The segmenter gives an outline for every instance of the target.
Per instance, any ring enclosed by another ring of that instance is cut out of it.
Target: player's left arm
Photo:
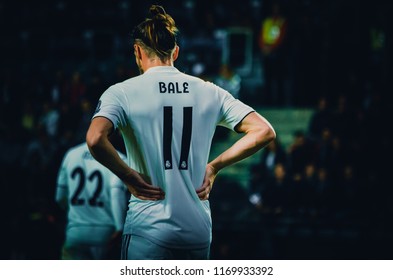
[[[251,112],[235,127],[235,131],[244,135],[230,147],[216,158],[209,162],[206,168],[204,180],[201,187],[196,191],[201,200],[205,200],[209,198],[209,194],[212,188],[214,180],[219,171],[226,167],[238,162],[252,155],[264,147],[269,143],[275,139],[276,135],[275,131],[271,125],[266,119],[256,112]]]
[[[116,228],[116,231],[122,232],[126,215],[128,203],[127,189],[121,180],[115,176],[112,176],[116,178],[114,178],[111,183],[112,184],[111,189],[111,207],[112,215],[114,219],[114,223]]]
[[[121,238],[123,231],[128,204],[127,195],[127,190],[124,184],[115,176],[117,180],[113,180],[113,186],[111,186],[111,209],[115,227],[115,230],[112,235],[109,241],[108,245],[110,250],[116,250],[121,242]]]

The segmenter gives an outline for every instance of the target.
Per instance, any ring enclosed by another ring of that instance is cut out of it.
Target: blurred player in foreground
[[[64,156],[58,175],[56,193],[56,201],[63,209],[67,211],[67,220],[65,241],[62,252],[62,259],[71,259],[78,260],[87,259],[91,260],[96,259],[113,259],[120,258],[120,245],[129,194],[127,189],[121,180],[108,169],[94,159],[89,151],[86,142],[69,149]],[[125,156],[118,151],[118,156],[125,161]]]

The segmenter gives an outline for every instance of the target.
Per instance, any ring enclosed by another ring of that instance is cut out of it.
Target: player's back
[[[113,232],[115,228],[115,223],[113,218],[111,202],[111,188],[125,188],[120,179],[93,158],[85,142],[70,149],[66,154],[63,160],[58,179],[58,188],[67,188],[68,211],[67,220],[67,231],[74,236],[78,235],[85,236],[93,241],[100,242]],[[104,237],[92,236],[86,236],[92,227],[103,229],[106,233]],[[79,232],[78,234],[72,234],[73,230]],[[121,153],[123,160],[125,158]]]
[[[229,94],[219,94],[220,89],[211,83],[202,80],[182,73],[173,67],[155,67],[149,69],[145,74],[116,85],[107,91],[106,98],[118,99],[122,107],[124,118],[120,120],[120,129],[123,135],[128,155],[128,159],[130,167],[137,170],[150,178],[152,183],[161,187],[166,193],[171,192],[173,184],[168,178],[173,177],[176,185],[184,181],[184,176],[189,177],[189,187],[195,190],[202,182],[205,169],[209,154],[212,139],[217,125],[221,120],[225,100],[233,97]],[[181,176],[177,171],[182,171]]]
[[[170,66],[151,67],[143,74],[110,87],[101,97],[96,116],[103,116],[111,120],[122,133],[127,151],[129,166],[141,173],[154,185],[158,186],[165,191],[165,199],[161,201],[147,201],[132,197],[125,225],[125,233],[146,236],[155,242],[170,247],[204,247],[211,243],[211,223],[209,202],[200,200],[195,192],[202,184],[211,144],[216,125],[220,124],[233,128],[252,109],[235,100],[229,93],[213,84],[185,74]]]

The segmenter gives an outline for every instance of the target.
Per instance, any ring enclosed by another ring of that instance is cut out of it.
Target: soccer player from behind
[[[123,182],[107,168],[94,159],[89,150],[85,142],[68,149],[64,157],[58,175],[56,193],[56,201],[63,209],[67,211],[67,220],[65,240],[62,250],[62,259],[84,260],[105,259],[113,259],[120,258],[120,250],[121,238],[127,207],[129,197],[129,193]],[[120,152],[116,151],[121,161],[126,159],[125,155]],[[114,251],[118,250],[117,257]]]
[[[153,5],[149,9],[150,15],[133,30],[133,43],[135,60],[142,74],[111,86],[101,96],[86,136],[87,143],[94,157],[123,180],[132,194],[124,228],[122,246],[122,259],[209,259],[212,236],[212,224],[210,207],[208,198],[216,175],[220,170],[257,152],[275,138],[275,132],[269,122],[249,106],[234,98],[230,93],[214,84],[181,72],[173,64],[179,54],[179,48],[176,37],[178,30],[172,17],[161,6]],[[217,124],[243,134],[241,138],[225,151],[212,161],[208,162],[211,144]],[[124,140],[127,153],[127,164],[118,156],[108,137],[115,129],[119,129]]]

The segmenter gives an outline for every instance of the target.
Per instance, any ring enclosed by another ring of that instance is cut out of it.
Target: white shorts
[[[206,260],[210,258],[210,246],[205,248],[197,249],[181,249],[167,248],[156,244],[147,239],[140,236],[128,234],[124,234],[122,238],[121,255],[121,260]]]
[[[67,228],[65,242],[62,249],[62,259],[81,260],[95,260],[104,259],[108,258],[108,243],[114,231],[114,227],[98,226],[76,226]]]

